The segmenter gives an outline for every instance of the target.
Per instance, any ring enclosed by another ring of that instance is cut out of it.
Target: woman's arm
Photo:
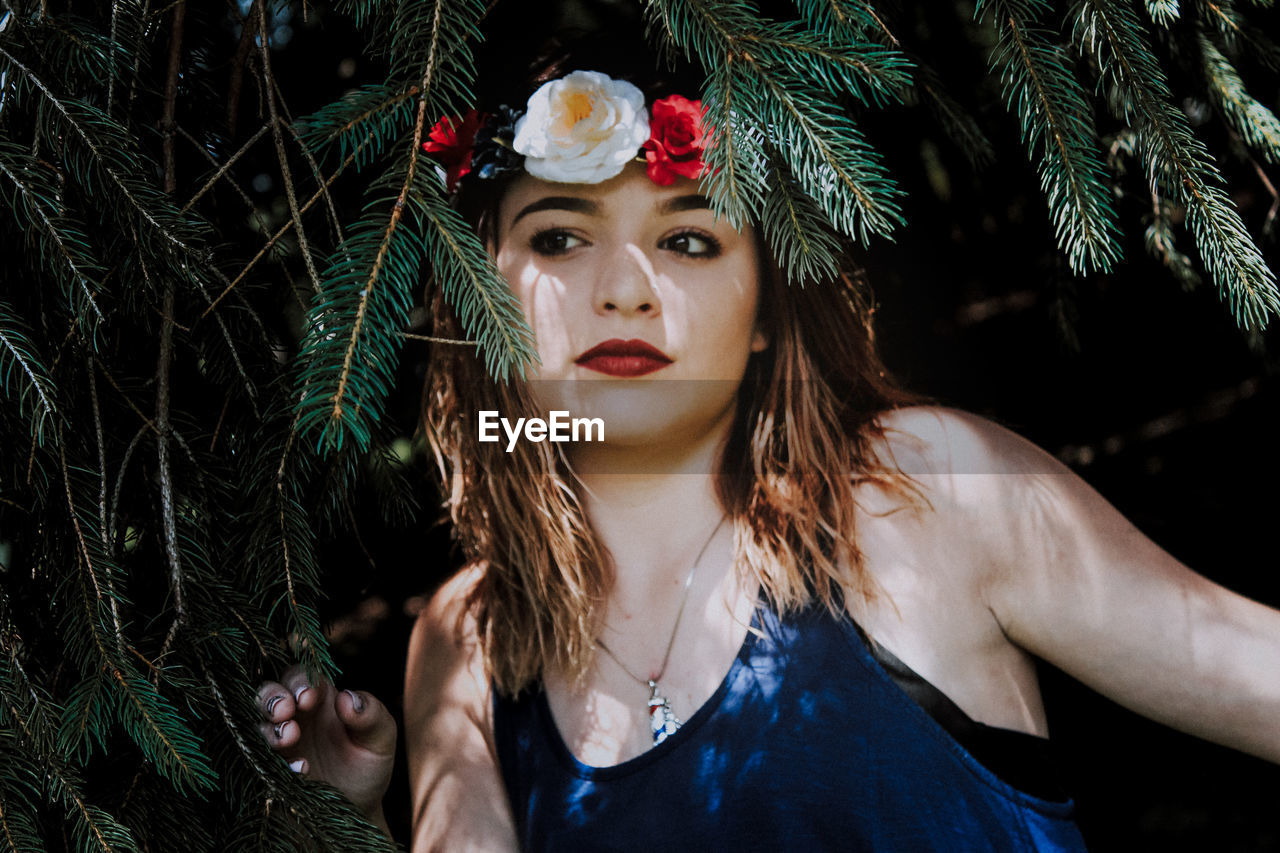
[[[1015,644],[1048,661],[1126,707],[1178,729],[1280,763],[1280,612],[1234,593],[1193,572],[1149,540],[1078,476],[1029,442],[979,417],[946,410],[921,408],[894,419],[929,449],[915,461],[971,515],[971,525],[989,562],[980,583],[982,597],[1005,634]],[[1226,535],[1224,531],[1204,530],[1205,537]]]
[[[466,597],[477,578],[476,569],[460,573],[436,593],[426,610],[419,616],[410,639],[406,676],[405,719],[413,811],[413,853],[517,850],[514,825],[498,769],[492,734],[490,681],[485,673],[473,619],[466,611]]]

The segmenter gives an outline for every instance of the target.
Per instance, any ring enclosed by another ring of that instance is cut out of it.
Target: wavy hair
[[[919,400],[892,383],[876,351],[864,282],[849,273],[823,285],[788,286],[774,261],[761,249],[760,325],[769,336],[770,347],[750,358],[716,476],[717,495],[734,527],[735,570],[756,583],[781,614],[818,602],[839,616],[845,601],[875,597],[875,585],[865,572],[856,536],[855,485],[873,480],[903,498],[919,497],[908,477],[876,456],[873,445],[883,436],[878,414]],[[479,442],[475,419],[479,409],[537,415],[528,385],[494,383],[475,351],[445,344],[431,354],[423,403],[423,423],[443,480],[444,501],[467,562],[483,568],[470,598],[488,671],[500,691],[514,695],[532,684],[549,663],[573,678],[583,678],[595,658],[596,638],[614,577],[606,550],[588,523],[572,472],[552,442],[520,442],[511,454],[497,442]],[[427,289],[435,337],[460,338],[460,324],[437,288]]]

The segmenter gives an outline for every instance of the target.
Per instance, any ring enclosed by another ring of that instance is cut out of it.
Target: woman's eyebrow
[[[672,198],[665,201],[659,206],[659,212],[665,214],[710,208],[710,201],[705,195],[697,194],[689,194]]]
[[[587,214],[598,214],[600,208],[596,202],[578,197],[562,197],[553,196],[541,198],[524,207],[512,220],[512,226],[523,217],[534,212],[548,210],[564,210]]]

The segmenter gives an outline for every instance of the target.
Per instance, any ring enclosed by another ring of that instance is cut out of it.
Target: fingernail
[[[274,714],[274,709],[284,697],[280,695],[276,695],[267,701],[266,708],[268,715]]]
[[[275,735],[277,739],[282,739],[283,735],[283,729],[287,722],[288,721],[283,721],[276,724],[273,728]]]
[[[363,698],[358,694],[350,690],[345,691],[351,698],[352,704],[354,711],[358,713],[363,711],[365,706]]]
[[[305,762],[302,758],[289,763],[289,766],[292,771],[297,773],[301,773],[305,766]]]
[[[304,694],[309,690],[309,686],[303,685],[296,689],[294,693],[294,697],[296,702],[300,703]]]

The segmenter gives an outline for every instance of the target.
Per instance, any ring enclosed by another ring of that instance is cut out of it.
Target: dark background
[[[1280,410],[1274,358],[1260,345],[1250,347],[1209,283],[1186,292],[1141,247],[1144,191],[1134,175],[1119,185],[1117,205],[1129,233],[1125,261],[1111,276],[1072,277],[1056,251],[1034,168],[1017,142],[1017,124],[999,103],[999,83],[988,76],[982,31],[970,24],[970,7],[961,2],[904,15],[914,50],[929,58],[956,97],[971,108],[996,148],[995,162],[976,172],[922,109],[899,107],[864,117],[870,135],[909,194],[896,242],[877,241],[861,256],[878,301],[877,330],[888,363],[907,386],[942,403],[983,414],[1025,435],[1070,465],[1150,536],[1186,564],[1237,591],[1274,605],[1280,604],[1274,539]],[[1150,724],[1047,668],[1044,676],[1050,723],[1086,838],[1098,850],[1280,850],[1280,832],[1272,816],[1280,796],[1280,768]],[[398,709],[406,637],[424,596],[456,567],[446,528],[435,526],[429,465],[415,432],[424,350],[408,346],[393,412],[405,439],[403,449],[421,471],[423,510],[414,529],[382,529],[373,502],[354,535],[329,547],[332,634],[347,684],[373,690]],[[277,73],[297,115],[325,104],[356,83],[379,79],[379,65],[360,54],[348,21],[320,5],[278,13],[277,24],[291,28],[288,39],[277,37]],[[1245,220],[1255,234],[1262,230],[1272,201],[1247,159],[1223,158]],[[400,837],[407,837],[407,787],[402,756],[387,808]],[[278,190],[268,184],[254,186],[260,213],[273,218],[288,216]],[[1215,151],[1232,151],[1231,139],[1213,124],[1200,129]],[[1276,107],[1275,77],[1260,77],[1270,88],[1253,94]],[[1275,231],[1261,239],[1273,269],[1277,266]],[[349,183],[338,191],[356,199],[361,187]]]

